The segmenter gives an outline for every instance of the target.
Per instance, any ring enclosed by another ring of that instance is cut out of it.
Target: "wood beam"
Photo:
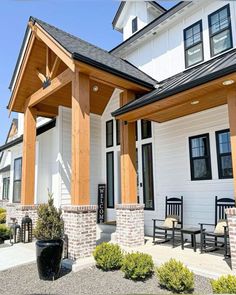
[[[38,104],[38,105],[34,107],[36,115],[42,117],[53,118],[57,116],[58,116],[58,107],[56,107],[44,104]]]
[[[138,203],[137,196],[137,182],[136,161],[136,149],[135,126],[135,122],[129,123],[121,121],[121,196],[122,204],[134,204]],[[120,107],[127,103],[135,99],[134,93],[126,90],[120,95]]]
[[[36,115],[34,110],[27,107],[24,114],[24,123],[23,146],[23,150],[22,169],[22,173],[21,196],[21,205],[34,205],[35,175],[35,156],[36,134]]]
[[[90,97],[89,93],[90,93],[89,77],[86,75],[76,70],[72,83],[72,164],[71,187],[71,201],[72,205],[90,205]]]
[[[234,188],[234,196],[236,200],[236,88],[229,90],[227,94],[228,109],[230,130],[231,142],[232,164],[234,179],[233,178]]]
[[[50,85],[49,86],[45,88],[41,88],[36,92],[29,97],[27,99],[27,103],[29,107],[32,107],[39,103],[49,96],[63,87],[72,81],[73,74],[71,70],[69,68],[52,80]]]
[[[38,69],[37,71],[37,75],[39,79],[40,79],[43,84],[47,79],[44,74],[42,74]]]
[[[53,79],[55,78],[59,67],[61,62],[60,58],[57,56],[55,59],[54,63],[53,64],[52,69],[49,76],[51,78],[49,79]]]

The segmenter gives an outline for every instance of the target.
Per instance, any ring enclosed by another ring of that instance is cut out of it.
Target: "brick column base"
[[[236,270],[236,208],[229,208],[225,210],[227,216],[229,231],[230,249],[231,255],[231,262],[232,270]]]
[[[128,247],[132,247],[144,245],[144,205],[138,204],[117,204],[116,207],[116,235],[115,235],[117,243],[123,246]]]
[[[11,218],[16,218],[17,221],[20,226],[21,224],[22,218],[25,217],[26,213],[32,220],[33,228],[35,227],[37,219],[37,210],[38,206],[36,205],[28,205],[10,204],[10,203],[6,205],[6,222],[7,224],[11,223]]]
[[[71,205],[62,207],[64,224],[65,233],[68,237],[68,258],[74,260],[91,256],[93,251],[96,246],[96,226],[97,210],[97,206],[92,205],[82,206]]]

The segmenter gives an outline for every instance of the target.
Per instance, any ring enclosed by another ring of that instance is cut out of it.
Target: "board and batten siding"
[[[70,191],[71,169],[71,109],[63,107],[59,107],[59,114],[58,118],[59,122],[59,144],[60,148],[59,153],[59,165],[60,181],[59,185],[61,193],[60,205],[67,205],[71,203]],[[94,114],[90,114],[90,124],[91,128],[90,132],[90,151],[91,155],[90,164],[91,177],[90,186],[90,197],[91,195],[90,204],[97,204],[98,184],[102,182],[101,159],[101,120],[100,116]]]
[[[154,122],[154,143],[153,147],[154,159],[154,175],[155,211],[145,211],[145,232],[152,235],[152,218],[164,218],[165,212],[165,196],[184,196],[184,225],[198,226],[198,222],[214,223],[214,217],[215,196],[233,198],[233,183],[232,179],[219,179],[218,172],[215,131],[221,130],[229,128],[227,105],[205,111],[160,124]],[[212,174],[212,180],[191,181],[189,149],[189,137],[202,134],[209,133],[210,143]]]

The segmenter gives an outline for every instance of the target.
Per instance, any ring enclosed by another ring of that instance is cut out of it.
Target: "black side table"
[[[196,235],[201,233],[200,228],[194,227],[191,227],[187,228],[182,228],[181,231],[181,240],[182,250],[184,250],[184,234],[188,234],[191,235],[191,241],[192,247],[194,250],[195,253],[196,251]]]

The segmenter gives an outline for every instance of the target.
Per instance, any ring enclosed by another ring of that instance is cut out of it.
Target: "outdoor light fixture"
[[[228,86],[233,84],[236,82],[233,80],[227,80],[222,83],[224,86]]]
[[[191,105],[195,105],[199,104],[199,100],[195,100],[191,102]]]
[[[99,88],[98,87],[97,85],[94,85],[92,89],[93,89],[93,92],[97,92]]]

